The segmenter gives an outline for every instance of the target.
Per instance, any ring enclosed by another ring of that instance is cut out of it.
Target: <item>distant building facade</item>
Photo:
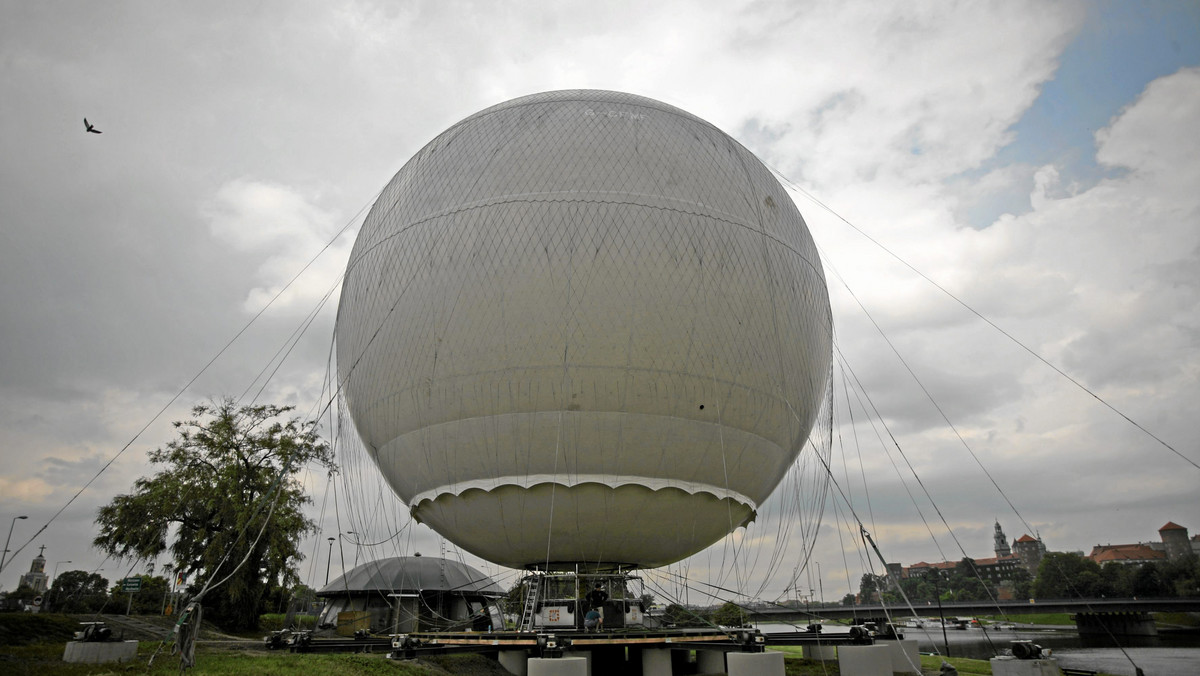
[[[1096,545],[1087,557],[1101,565],[1111,564],[1130,565],[1142,565],[1146,563],[1156,563],[1166,561],[1168,556],[1163,552],[1157,550],[1146,544],[1122,544],[1118,545]]]
[[[1046,549],[1040,537],[1034,538],[1027,534],[1024,534],[1012,543],[1012,552],[1020,561],[1020,565],[1032,576],[1036,576],[1042,559],[1045,555]]]
[[[940,562],[930,563],[922,561],[902,569],[904,572],[903,577],[907,578],[911,577],[928,576],[935,573],[942,579],[947,579],[954,572],[957,562]]]
[[[1187,528],[1170,521],[1159,529],[1160,542],[1143,542],[1128,544],[1118,544],[1096,545],[1087,557],[1100,564],[1141,565],[1148,563],[1178,562],[1200,553],[1200,540],[1189,537]]]
[[[988,581],[996,583],[1011,580],[1015,571],[1023,567],[1019,558],[1011,553],[1008,555],[974,560],[975,567],[981,577]]]
[[[1181,561],[1193,556],[1200,556],[1200,535],[1189,537],[1188,528],[1170,521],[1159,529],[1160,541],[1111,545],[1096,545],[1087,557],[1099,564],[1138,565]],[[994,522],[993,542],[995,557],[972,559],[980,577],[989,582],[996,583],[1002,597],[1006,589],[1011,595],[1013,574],[1017,569],[1023,569],[1035,578],[1047,550],[1040,536],[1035,537],[1025,534],[1013,541],[1010,548],[1000,522]],[[906,567],[896,564],[887,564],[889,582],[893,584],[900,579],[936,574],[943,579],[949,579],[959,562],[951,561],[930,563],[923,561]]]
[[[40,593],[47,591],[47,577],[45,573],[45,561],[44,553],[45,545],[40,547],[39,554],[33,559],[30,571],[21,575],[19,582],[19,586],[27,586],[31,588],[36,592]]]
[[[971,559],[980,577],[987,582],[994,583],[1000,588],[1007,588],[1011,591],[1011,583],[1017,570],[1023,569],[1035,576],[1045,551],[1045,546],[1040,539],[1024,535],[1013,542],[1011,548],[1000,523],[997,520],[994,524],[993,541],[994,557]],[[936,573],[941,579],[947,579],[953,574],[959,562],[951,561],[930,563],[923,561],[904,568],[896,564],[888,564],[889,578],[896,579],[931,575]],[[893,568],[900,568],[901,573],[897,575]]]

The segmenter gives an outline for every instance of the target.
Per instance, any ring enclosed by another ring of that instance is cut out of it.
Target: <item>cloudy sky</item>
[[[150,470],[144,453],[171,438],[168,423],[207,398],[257,391],[256,378],[337,282],[364,207],[413,153],[449,125],[491,104],[538,91],[584,87],[629,91],[682,107],[728,131],[789,180],[825,259],[836,324],[838,400],[871,401],[885,424],[871,427],[861,407],[835,431],[834,474],[889,560],[909,562],[991,556],[991,524],[998,518],[1011,539],[1033,529],[1056,551],[1151,539],[1168,519],[1200,532],[1197,406],[1200,385],[1200,5],[1194,2],[1072,3],[661,2],[131,3],[0,1],[0,524],[20,514],[10,549],[24,548],[0,579],[9,589],[41,544],[52,568],[104,568],[109,578],[126,571],[88,547],[95,509]],[[332,334],[335,295],[267,385],[261,398],[311,411],[320,401]],[[823,595],[838,599],[861,574],[863,554],[846,532],[847,506],[830,503],[815,549]],[[750,552],[776,531],[740,533],[747,566],[732,577],[714,570],[723,545],[675,570],[775,599],[790,581],[799,544],[765,584],[754,580]],[[325,537],[339,529],[324,479],[307,475],[325,532],[307,544],[302,578],[321,584]],[[172,404],[172,398],[314,257],[306,272]],[[411,527],[390,546],[436,552],[440,543],[426,531]],[[71,497],[135,437],[129,448],[66,509]],[[816,566],[800,585],[816,588]],[[85,115],[103,134],[84,133]],[[341,530],[355,525],[344,506]],[[1139,423],[1160,443],[1101,402]]]

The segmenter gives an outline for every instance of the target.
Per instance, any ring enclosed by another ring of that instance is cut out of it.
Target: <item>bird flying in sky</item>
[[[90,133],[100,134],[104,132],[102,132],[94,127],[86,118],[84,118],[85,130]]]

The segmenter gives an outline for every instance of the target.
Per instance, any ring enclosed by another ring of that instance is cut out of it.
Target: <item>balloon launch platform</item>
[[[419,632],[371,638],[339,639],[320,639],[293,637],[288,646],[292,652],[387,652],[390,659],[408,660],[430,655],[476,653],[494,658],[511,673],[523,676],[534,673],[529,662],[535,662],[544,668],[540,673],[614,674],[652,676],[679,676],[687,674],[726,673],[730,676],[783,673],[782,653],[765,651],[768,646],[805,646],[805,656],[820,660],[834,660],[836,648],[874,645],[871,632],[862,627],[859,631],[836,635],[824,635],[814,628],[793,633],[765,635],[754,629],[713,627],[709,628],[630,628],[614,631],[591,632],[587,631]],[[584,659],[586,668],[578,673],[568,667],[577,659]]]
[[[394,628],[440,620],[425,613],[415,616],[401,604],[394,604],[388,624],[392,632],[360,630],[344,638],[318,638],[308,631],[268,640],[268,648],[287,648],[293,652],[387,652],[390,659],[407,660],[438,654],[481,653],[493,658],[512,674],[641,674],[645,676],[678,676],[701,673],[722,673],[745,676],[783,673],[782,653],[766,651],[768,646],[805,646],[805,655],[817,659],[834,659],[836,647],[868,646],[874,643],[874,626],[855,626],[844,632],[824,633],[819,623],[794,632],[765,634],[754,628],[720,626],[702,619],[698,612],[689,618],[707,626],[663,626],[669,618],[644,612],[639,577],[628,572],[589,573],[539,571],[523,578],[517,585],[519,614],[505,611],[497,599],[491,608],[480,608],[467,623],[472,627],[487,626],[486,630],[413,629],[401,633]],[[492,631],[491,626],[512,626],[512,630]]]

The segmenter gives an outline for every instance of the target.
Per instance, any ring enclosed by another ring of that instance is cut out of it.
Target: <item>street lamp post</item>
[[[332,552],[332,547],[336,538],[332,537],[327,538],[329,545],[327,559],[327,567],[325,581],[325,585],[327,586],[329,582],[329,576]]]
[[[0,553],[0,572],[4,570],[6,556],[9,550],[8,548],[10,543],[12,533],[15,526],[15,521],[19,519],[23,520],[28,518],[27,515],[19,515],[21,516],[14,517],[10,525],[10,529],[7,537],[3,553]]]

